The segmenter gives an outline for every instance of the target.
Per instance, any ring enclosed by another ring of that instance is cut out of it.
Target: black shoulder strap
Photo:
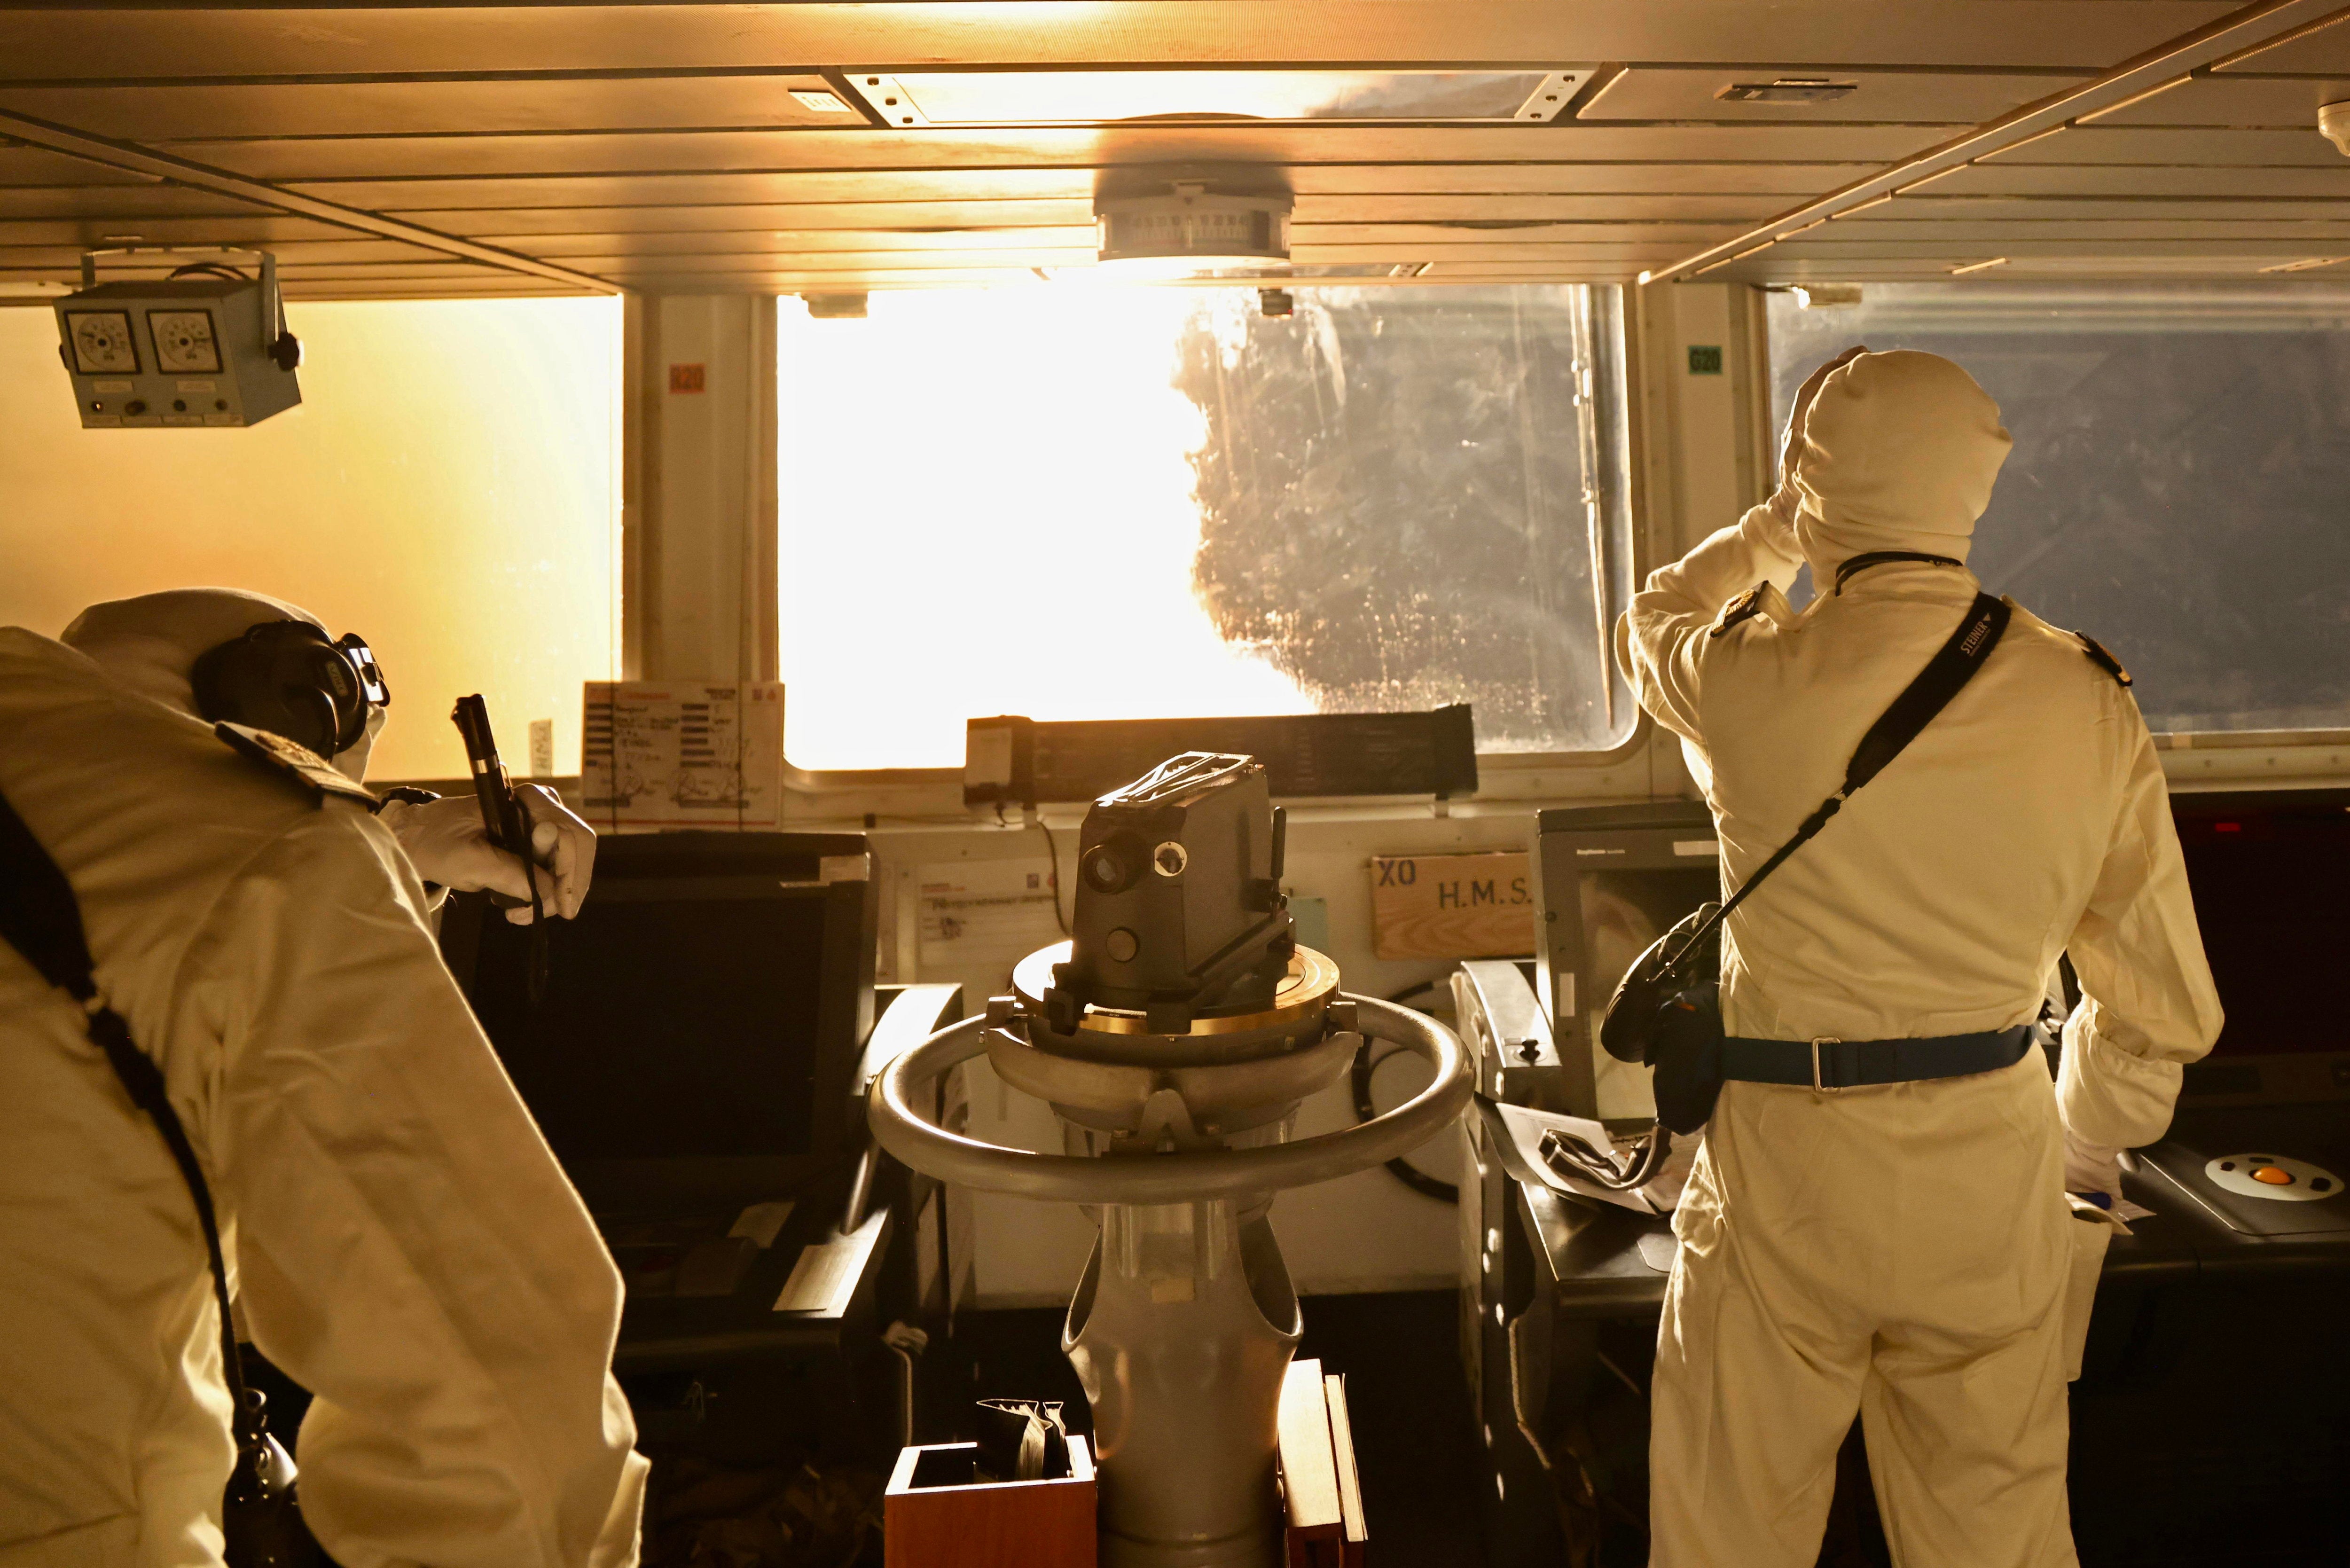
[[[99,998],[93,961],[76,898],[67,877],[4,796],[0,796],[0,934],[50,982],[81,1004],[89,1038],[100,1048],[133,1104],[154,1120],[190,1191],[205,1239],[220,1322],[224,1375],[232,1396],[234,1428],[241,1449],[258,1439],[262,1428],[258,1411],[247,1396],[230,1309],[224,1262],[213,1200],[195,1152],[170,1100],[162,1072],[133,1042],[124,1020]]]
[[[1851,795],[1880,773],[1944,709],[1985,662],[2006,629],[2012,609],[2005,601],[1979,591],[1964,618],[1939,650],[1865,734],[1847,765],[1843,784],[1804,820],[1793,836],[1764,862],[1679,950],[1681,954],[1695,954],[1711,933],[1801,846],[1818,834]]]

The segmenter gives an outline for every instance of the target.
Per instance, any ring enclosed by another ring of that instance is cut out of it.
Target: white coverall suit
[[[122,685],[82,654],[19,628],[0,629],[0,789],[72,882],[96,958],[99,989],[162,1072],[213,1191],[241,1311],[255,1346],[317,1397],[298,1433],[304,1515],[346,1568],[543,1568],[633,1564],[645,1470],[628,1409],[608,1369],[621,1296],[616,1270],[436,954],[416,874],[384,826],[354,803],[314,798],[229,750],[202,722]],[[0,951],[0,1568],[210,1568],[220,1562],[219,1508],[234,1456],[211,1278],[190,1195],[153,1123],[131,1106],[70,1001],[3,945]]]
[[[2155,750],[2133,700],[2074,638],[2018,607],[2000,646],[1945,711],[1732,916],[1723,938],[1722,1015],[1731,1036],[1862,1041],[1997,1031],[2033,1020],[2060,952],[2070,952],[2086,1000],[2069,1023],[2056,1090],[2037,1050],[1999,1073],[1837,1092],[1733,1081],[1724,1086],[1674,1220],[1681,1243],[1664,1308],[1653,1386],[1651,1568],[1806,1568],[1815,1560],[1834,1486],[1834,1457],[1857,1409],[1893,1558],[1905,1568],[2037,1568],[2074,1563],[2065,1490],[2068,1418],[2063,1299],[2076,1228],[2064,1196],[2065,1145],[2137,1147],[2166,1130],[2183,1064],[2208,1051],[2221,1024]],[[1866,567],[1835,592],[1836,566],[1864,551],[1909,550],[1961,559],[2009,443],[1994,404],[1960,369],[1930,354],[1866,354],[1827,376],[1793,453],[1793,484],[1650,578],[1619,628],[1641,705],[1679,736],[1718,824],[1726,888],[1736,888],[1839,784],[1856,742],[1955,629],[1979,586],[1966,569],[1907,561]],[[1729,600],[1761,583],[1757,612],[1712,635]],[[1797,616],[1783,593],[1808,560],[1819,596]]]

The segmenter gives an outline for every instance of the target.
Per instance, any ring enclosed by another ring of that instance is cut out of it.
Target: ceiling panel
[[[583,207],[411,213],[429,226],[525,250],[538,250],[547,237],[589,234],[662,233],[688,243],[695,232],[764,230],[816,235],[837,231],[898,232],[912,242],[926,234],[1000,228],[1093,226],[1090,201],[1066,202],[789,203],[659,207]],[[1409,196],[1357,194],[1301,197],[1295,210],[1293,227],[1328,223],[1461,223],[1502,227],[1565,222],[1684,221],[1731,222],[1765,217],[1783,204],[1773,197],[1748,195],[1582,196]]]
[[[2332,201],[2220,197],[2137,196],[1942,196],[1926,193],[1904,197],[1842,221],[1868,223],[1883,215],[1894,218],[1915,215],[1966,222],[2003,219],[2069,219],[2164,218],[2270,222],[2350,217],[2350,197]]]
[[[1045,168],[1065,171],[1190,163],[1297,167],[1315,164],[1633,161],[1883,163],[1947,139],[1942,127],[1611,127],[1572,124],[1422,129],[1326,124],[1086,128],[1082,129],[737,131],[511,136],[400,137],[173,143],[165,151],[256,178],[284,182],[446,176],[483,177],[644,171],[838,171]]]
[[[17,218],[118,218],[127,221],[162,215],[208,215],[224,218],[242,213],[261,214],[265,209],[207,192],[153,184],[133,184],[121,186],[0,188],[0,223]]]
[[[818,113],[793,97],[790,88],[830,91],[821,76],[795,72],[681,77],[153,87],[0,88],[0,108],[126,140],[163,141],[185,139],[549,131],[648,129],[862,125],[860,113]]]
[[[1784,59],[1881,64],[2102,67],[2237,10],[2230,0],[1903,0],[1899,27],[1887,26],[1882,0],[1834,0],[1765,5],[1736,0],[1321,0],[1308,6],[1249,0],[1130,0],[1086,5],[1077,22],[1058,0],[951,0],[942,4],[706,5],[57,9],[0,10],[0,57],[15,78],[50,80],[612,69],[668,70],[731,66],[889,67],[956,64],[1482,63],[1606,60],[1698,63]]]
[[[443,254],[390,240],[347,237],[333,240],[276,242],[270,246],[283,269],[299,266],[388,262],[445,264],[452,259]],[[77,268],[85,244],[76,240],[47,244],[26,244],[20,232],[11,229],[0,237],[0,267],[41,268],[68,273]],[[202,251],[157,255],[139,254],[103,257],[103,270],[107,276],[161,276],[176,266],[204,258]]]
[[[1017,201],[716,203],[702,205],[460,209],[409,213],[412,220],[442,231],[535,251],[546,239],[588,234],[666,234],[686,240],[697,233],[763,229],[818,234],[837,230],[891,230],[915,234],[993,228],[1091,226],[1091,202],[1081,200]]]
[[[1980,281],[2007,283],[2031,279],[2226,279],[2251,283],[2262,277],[2258,265],[2249,259],[2217,268],[2209,258],[2108,254],[2021,258],[1994,269],[1969,275]],[[1709,273],[1709,280],[1773,283],[1803,282],[1952,282],[1950,266],[1940,260],[1890,258],[1783,259],[1767,264],[1759,256]]]
[[[2204,128],[2111,128],[2099,124],[2074,128],[2007,151],[1990,160],[2000,164],[2135,164],[2155,166],[2194,166],[2350,167],[2350,161],[2317,132],[2313,125],[2309,130]]]
[[[117,218],[82,217],[11,219],[0,211],[0,244],[87,245],[137,243],[159,245],[207,245],[265,244],[274,247],[308,241],[351,239],[349,230],[304,218],[252,213],[234,216],[146,218],[131,223]]]
[[[2127,240],[2095,241],[2006,240],[1986,244],[1961,234],[1916,239],[1807,235],[1781,244],[1788,258],[1812,257],[1817,259],[1942,258],[1953,265],[1964,265],[2000,256],[2011,258],[2091,255],[2256,258],[2261,261],[2288,260],[2310,254],[2307,244],[2254,239]]]
[[[715,258],[790,258],[824,270],[869,266],[1089,265],[1096,251],[1090,228],[956,236],[969,243],[941,246],[912,236],[854,234],[820,236],[848,243],[807,244],[806,236],[743,233],[685,237],[663,234],[564,236],[536,253],[600,275],[617,275],[632,260],[659,257],[681,270],[692,270]],[[1371,260],[1416,261],[1440,256],[1615,254],[1626,246],[1669,250],[1710,243],[1733,230],[1725,225],[1576,224],[1485,234],[1408,225],[1333,225],[1298,233],[1294,238],[1293,259],[1299,263]]]
[[[2329,221],[2257,222],[2135,218],[2131,219],[1957,222],[1947,219],[1877,220],[1875,213],[1833,225],[1844,240],[1915,239],[1945,242],[1952,235],[1964,236],[1969,242],[1992,244],[2034,241],[2086,241],[2099,245],[2138,240],[2176,240],[2235,239],[2309,243],[2328,237],[2350,239],[2350,203],[2345,203],[2339,215]]]
[[[1937,197],[1967,194],[2095,196],[2105,195],[2350,198],[2350,160],[2336,160],[2338,167],[2285,168],[2168,167],[2129,165],[2043,166],[2003,161],[1972,166],[1937,180],[1929,189]]]
[[[588,206],[656,206],[784,202],[1067,200],[1091,202],[1096,176],[1090,170],[1012,169],[892,171],[885,182],[869,174],[827,171],[290,182],[298,191],[423,222],[457,212]],[[1289,170],[1288,183],[1303,201],[1309,194],[1428,195],[1450,200],[1460,196],[1635,193],[1709,193],[1796,197],[1815,192],[1869,171],[1869,164],[1686,164],[1310,165]]]
[[[2350,77],[2350,26],[2344,26],[2345,18],[2251,54],[2241,56],[2216,69],[2227,74],[2251,73],[2306,75],[2337,74]]]
[[[69,157],[41,148],[0,139],[0,187],[98,186],[130,186],[157,183],[151,178]]]
[[[37,142],[42,121],[129,144],[119,156],[254,197],[338,203],[298,218],[0,140],[0,277],[68,276],[80,247],[121,234],[179,245],[265,241],[279,251],[296,296],[569,292],[564,285],[371,232],[399,219],[632,286],[730,291],[1021,280],[1091,256],[1093,196],[1189,176],[1294,190],[1293,254],[1299,263],[1427,263],[1431,281],[1630,276],[1720,246],[1725,254],[1778,213],[1870,180],[1910,178],[1911,191],[1706,274],[1764,278],[1825,265],[1921,277],[2007,252],[2009,268],[2207,269],[2229,277],[2350,242],[2350,163],[2314,132],[2314,105],[2350,93],[2350,51],[2305,79],[2276,74],[2279,61],[2350,42],[2350,29],[2320,31],[2098,120],[1922,182],[1893,172],[1904,161],[2225,16],[2242,29],[2321,15],[2320,0],[2251,9],[2217,0],[1648,0],[1638,7],[1586,0],[1342,0],[1309,6],[1238,0],[908,4],[13,7],[0,0],[0,109]],[[1484,67],[1614,62],[1624,67],[1575,120],[1551,125],[1388,125],[1255,120],[893,130],[822,117],[789,96],[827,70],[993,65],[1299,65]],[[1725,84],[1802,77],[1855,83],[1840,100],[1777,106],[1718,99]]]
[[[2101,128],[2137,126],[2211,126],[2301,128],[2314,134],[2318,109],[2324,104],[2350,99],[2350,72],[2339,77],[2291,78],[2204,76],[2116,112],[2098,117],[2095,123]]]
[[[491,280],[386,280],[340,281],[308,279],[289,281],[283,288],[289,304],[323,303],[365,303],[384,301],[556,297],[577,297],[581,291],[510,273]]]
[[[1661,121],[1929,123],[1974,125],[2086,80],[2074,72],[2037,74],[1835,71],[1804,66],[1767,65],[1682,69],[1635,66],[1617,77],[1576,113],[1582,121],[1625,119]],[[1791,76],[1853,85],[1855,91],[1827,102],[1793,103],[1721,100],[1717,94],[1732,84],[1765,83]]]

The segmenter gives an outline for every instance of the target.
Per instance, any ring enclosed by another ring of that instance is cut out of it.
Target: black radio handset
[[[483,815],[486,835],[494,846],[517,857],[531,895],[526,900],[494,891],[489,894],[493,906],[504,910],[527,905],[533,910],[532,953],[529,980],[530,999],[535,1004],[543,998],[546,974],[546,922],[532,841],[534,826],[498,753],[484,699],[477,693],[457,699],[452,717],[464,742],[471,776]]]

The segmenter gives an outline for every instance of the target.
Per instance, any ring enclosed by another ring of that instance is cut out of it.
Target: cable
[[[1051,881],[1050,889],[1056,923],[1064,938],[1070,935],[1070,928],[1062,911],[1058,890],[1059,877],[1057,847],[1050,828],[1040,816],[1035,825],[1045,836],[1051,858]]]
[[[224,263],[210,261],[185,264],[168,274],[168,280],[177,280],[188,276],[203,275],[241,283],[250,281],[249,275],[240,269]]]
[[[1356,1055],[1351,1075],[1353,1099],[1358,1123],[1371,1121],[1378,1114],[1372,1091],[1375,1070],[1402,1049],[1392,1050],[1374,1059],[1371,1054],[1374,1042],[1367,1038]],[[1457,1205],[1460,1200],[1459,1188],[1423,1172],[1400,1157],[1387,1162],[1385,1168],[1411,1190],[1440,1202]],[[1390,995],[1387,1000],[1399,1004],[1436,988],[1438,981],[1424,981]]]

